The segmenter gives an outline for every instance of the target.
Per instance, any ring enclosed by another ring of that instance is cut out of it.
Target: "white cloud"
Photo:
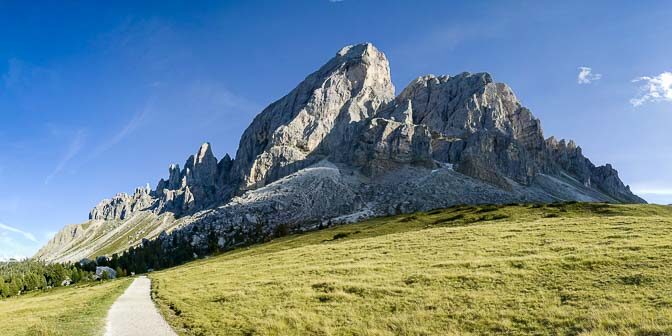
[[[32,233],[0,222],[0,261],[5,261],[11,259],[16,259],[18,260],[30,257],[44,244],[46,240],[42,233],[37,237]]]
[[[602,74],[593,73],[592,68],[588,67],[579,67],[580,72],[579,73],[577,79],[578,84],[589,84],[602,78]]]
[[[28,244],[21,242],[15,237],[11,236],[6,232],[0,230],[0,261],[6,261],[10,259],[16,259],[18,260],[23,259],[30,255],[32,255],[37,248],[37,244],[32,243]]]
[[[3,230],[14,233],[17,233],[23,236],[24,238],[36,243],[37,243],[37,239],[35,237],[32,233],[26,232],[17,228],[16,228],[0,223],[0,230]]]
[[[84,141],[85,135],[83,130],[78,130],[73,139],[70,143],[68,149],[64,155],[62,156],[57,165],[54,169],[45,179],[45,184],[49,184],[50,181],[65,168],[70,161],[76,156],[84,145]]]
[[[640,88],[640,95],[630,100],[631,104],[636,107],[648,102],[652,102],[663,101],[672,102],[672,72],[664,72],[652,78],[647,76],[636,78],[631,82],[636,83],[641,82],[645,83]]]

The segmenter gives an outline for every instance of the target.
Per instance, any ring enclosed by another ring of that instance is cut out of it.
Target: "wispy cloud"
[[[118,131],[108,140],[102,143],[97,147],[93,151],[89,158],[91,159],[97,157],[111,148],[123,140],[128,136],[134,132],[146,119],[149,113],[151,112],[153,104],[152,103],[152,99],[150,99],[141,110],[138,111],[128,122],[124,124],[122,128]]]
[[[10,259],[16,259],[18,260],[23,259],[30,255],[32,255],[37,248],[39,248],[39,244],[35,243],[31,241],[27,243],[20,238],[16,237],[12,235],[8,231],[4,231],[0,229],[0,261],[6,261]]]
[[[16,58],[8,59],[7,68],[7,72],[2,75],[2,83],[8,90],[20,90],[32,86],[37,81],[42,82],[50,82],[55,80],[57,76],[55,72],[46,68],[31,64]]]
[[[655,180],[651,181],[642,181],[634,183],[630,185],[632,191],[638,194],[658,195],[665,196],[672,196],[672,185],[666,181],[662,180]]]
[[[672,187],[668,188],[646,188],[648,187],[641,188],[634,186],[632,188],[635,193],[647,194],[654,195],[668,195],[672,196]]]
[[[640,106],[648,102],[652,102],[663,101],[672,102],[672,72],[663,72],[657,76],[651,77],[646,76],[637,78],[632,81],[634,83],[644,83],[640,87],[640,92],[638,96],[630,100],[630,103],[635,107]]]
[[[38,242],[34,235],[33,234],[8,225],[4,224],[0,222],[0,230],[8,231],[9,232],[16,233],[21,235],[26,239],[36,243]]]
[[[183,89],[185,95],[181,98],[190,105],[199,106],[198,111],[191,114],[202,120],[201,124],[205,126],[215,122],[219,118],[226,117],[231,118],[233,115],[232,111],[248,113],[257,113],[262,108],[258,104],[234,93],[217,82],[209,81],[199,80],[191,83]]]
[[[486,25],[483,20],[451,22],[447,22],[440,25],[428,26],[421,36],[412,36],[407,39],[395,47],[396,51],[390,50],[399,54],[398,61],[404,62],[408,62],[413,71],[422,72],[429,70],[424,62],[413,62],[420,55],[434,55],[451,53],[462,45],[475,41],[483,42],[497,39],[505,35],[501,33],[509,28],[511,22],[508,18],[504,19],[489,20]]]
[[[579,69],[579,73],[577,77],[577,83],[580,84],[590,84],[595,81],[599,80],[602,78],[602,74],[593,73],[592,68],[583,66],[578,68]]]
[[[71,160],[78,154],[84,145],[85,139],[85,134],[84,130],[80,129],[76,133],[69,145],[67,150],[64,154],[60,159],[58,163],[51,173],[45,178],[45,184],[49,184],[52,179],[57,175],[63,171]]]

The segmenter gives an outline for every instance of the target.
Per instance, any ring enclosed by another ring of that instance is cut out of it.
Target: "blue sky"
[[[602,1],[367,1],[362,0],[145,2],[42,2],[39,6],[20,1],[0,1],[0,222],[0,257],[31,255],[63,225],[85,221],[89,211],[99,200],[149,182],[153,187],[171,162],[181,163],[205,141],[210,141],[217,156],[235,152],[240,134],[259,110],[286,93],[345,45],[370,41],[388,55],[397,92],[418,75],[486,71],[512,86],[520,100],[541,119],[546,136],[575,139],[595,164],[613,163],[625,182],[651,202],[672,203],[672,88],[672,3],[665,1],[620,2]]]

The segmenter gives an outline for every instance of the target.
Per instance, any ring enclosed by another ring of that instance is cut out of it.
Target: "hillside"
[[[261,111],[242,134],[235,157],[216,158],[209,143],[205,143],[181,165],[170,164],[167,179],[160,179],[154,188],[137,188],[133,194],[122,193],[98,203],[90,212],[88,223],[66,227],[34,256],[45,261],[76,261],[82,258],[116,253],[141,244],[144,239],[158,239],[165,253],[179,252],[180,246],[193,246],[196,256],[210,253],[214,244],[223,250],[267,240],[280,234],[303,232],[374,217],[425,211],[461,204],[493,204],[570,201],[626,203],[645,203],[620,180],[618,173],[610,164],[597,166],[584,156],[581,148],[573,142],[544,136],[540,121],[521,103],[508,85],[496,82],[489,73],[463,73],[453,76],[426,75],[417,78],[396,95],[387,56],[369,42],[345,47],[288,93]]]
[[[105,319],[108,309],[117,298],[131,284],[131,279],[120,279],[97,284],[91,283],[68,287],[62,287],[43,292],[36,292],[16,297],[0,300],[0,315],[1,335],[6,336],[22,336],[29,335],[52,336],[87,335],[102,335],[105,327]]]
[[[170,323],[185,335],[472,335],[495,334],[579,335],[672,335],[672,272],[669,266],[672,261],[672,208],[652,205],[573,204],[489,206],[461,206],[428,212],[373,219],[360,223],[276,239],[268,243],[240,249],[152,274],[155,297]]]

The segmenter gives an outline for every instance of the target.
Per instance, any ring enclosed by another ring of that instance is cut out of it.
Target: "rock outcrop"
[[[169,167],[169,175],[168,180],[161,179],[152,195],[156,198],[156,205],[154,211],[160,213],[166,211],[170,211],[178,215],[188,214],[225,202],[231,195],[234,189],[230,182],[230,177],[233,161],[228,154],[218,162],[212,152],[210,143],[204,143],[199,149],[196,155],[190,155],[181,171],[179,165],[173,164]]]
[[[154,190],[140,188],[132,195],[120,194],[95,206],[90,215],[97,244],[104,245],[128,231],[127,247],[149,238],[159,239],[164,249],[177,248],[179,241],[187,242],[196,252],[206,251],[215,242],[223,249],[263,240],[281,234],[310,230],[369,217],[426,210],[458,204],[568,201],[645,202],[624,185],[611,165],[595,167],[574,142],[544,137],[540,121],[520,103],[510,87],[496,81],[487,73],[463,73],[456,76],[422,76],[413,81],[395,98],[387,58],[370,43],[344,47],[329,61],[286,95],[263,110],[242,135],[235,160],[227,155],[218,162],[209,144],[204,144],[182,167],[171,164],[167,180],[161,179]],[[92,255],[103,248],[92,248],[80,231],[58,235],[38,256],[46,260],[59,260]]]
[[[645,200],[633,194],[628,186],[621,181],[616,170],[609,164],[602,166],[595,166],[590,160],[583,156],[581,148],[576,145],[574,141],[557,140],[553,137],[546,140],[546,149],[550,153],[551,161],[557,164],[560,168],[560,173],[567,173],[572,177],[576,179],[587,187],[596,189],[608,195],[616,201],[626,203],[645,203]]]
[[[125,220],[130,214],[140,211],[151,211],[157,214],[170,212],[178,216],[192,214],[198,211],[226,202],[232,195],[236,187],[231,183],[230,178],[233,161],[228,154],[218,162],[213,154],[210,143],[204,143],[195,155],[189,156],[182,170],[178,164],[170,164],[168,180],[161,179],[153,191],[149,186],[137,188],[133,194],[120,193],[110,199],[106,199],[102,201],[92,209],[89,215],[89,220]]]
[[[89,220],[124,220],[132,213],[138,211],[145,210],[151,207],[155,202],[154,198],[150,195],[151,191],[148,185],[146,188],[136,188],[135,192],[131,195],[124,193],[120,193],[110,199],[106,199],[102,201],[92,209],[89,215]]]
[[[421,165],[428,167],[433,167],[431,148],[432,137],[427,127],[423,125],[416,125],[405,120],[405,122],[398,122],[392,119],[374,118],[367,123],[352,147],[352,158],[348,158],[350,163],[363,169],[369,175],[377,175],[407,164]],[[343,158],[343,153],[335,158]]]
[[[412,116],[413,123],[427,126],[434,136],[432,144],[434,159],[442,162],[461,163],[468,167],[461,171],[480,179],[489,174],[485,170],[498,171],[520,183],[529,184],[537,173],[544,171],[544,141],[539,120],[533,117],[530,111],[522,106],[510,88],[504,84],[494,82],[491,76],[486,73],[471,74],[463,73],[454,77],[446,76],[437,77],[432,75],[420,77],[409,84],[395,100],[395,107],[381,111],[382,116],[390,118],[399,118],[393,114],[401,107],[411,110],[405,114]]]

